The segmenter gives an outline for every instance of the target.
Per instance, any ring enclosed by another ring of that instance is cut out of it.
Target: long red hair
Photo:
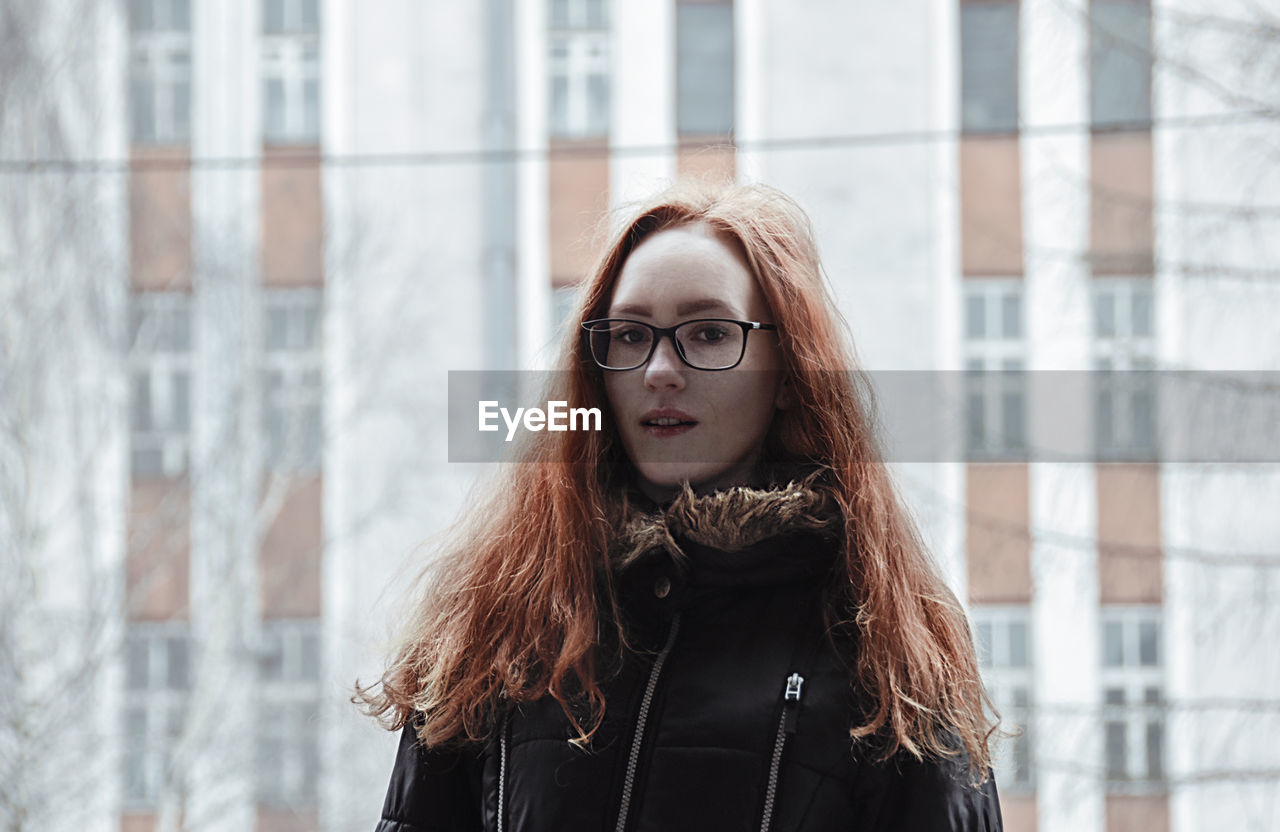
[[[668,228],[700,222],[740,244],[774,316],[796,404],[776,413],[765,442],[766,459],[821,464],[845,519],[843,567],[827,590],[827,621],[833,635],[844,631],[855,645],[851,682],[867,705],[867,720],[850,731],[853,740],[874,739],[884,759],[902,749],[919,758],[967,752],[973,781],[979,782],[989,769],[990,701],[982,685],[966,615],[931,558],[893,485],[878,447],[871,385],[856,365],[849,332],[826,286],[810,221],[792,199],[768,186],[685,183],[669,189],[635,211],[616,233],[596,267],[565,333],[551,398],[610,413],[600,372],[585,350],[579,324],[604,313],[623,262],[645,237]],[[620,618],[600,603],[615,604],[607,553],[611,536],[609,507],[630,465],[608,418],[602,431],[538,432],[518,450],[518,459],[470,505],[434,564],[419,575],[424,587],[389,666],[377,684],[356,687],[353,699],[391,731],[400,729],[417,710],[424,714],[418,733],[427,745],[484,738],[494,724],[493,716],[511,704],[552,695],[585,742],[599,725],[605,705],[598,683],[603,629]],[[609,643],[625,644],[625,633],[610,633]]]

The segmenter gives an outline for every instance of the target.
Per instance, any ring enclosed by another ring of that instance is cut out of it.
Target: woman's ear
[[[791,376],[789,372],[785,372],[775,397],[775,408],[784,410],[792,407],[795,401],[794,390],[791,381]]]

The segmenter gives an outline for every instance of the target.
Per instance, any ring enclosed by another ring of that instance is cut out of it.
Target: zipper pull
[[[787,735],[793,735],[796,731],[797,716],[802,693],[804,678],[794,671],[787,679],[784,694],[783,728]]]

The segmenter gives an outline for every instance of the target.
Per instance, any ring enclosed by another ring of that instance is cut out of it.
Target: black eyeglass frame
[[[603,318],[583,322],[581,326],[584,331],[587,349],[596,365],[606,371],[625,372],[641,368],[648,363],[663,338],[670,339],[680,360],[691,369],[708,372],[716,372],[734,369],[739,365],[744,357],[750,332],[754,330],[769,331],[778,331],[777,325],[759,322],[722,318],[700,318],[687,320],[670,327],[659,327],[642,321],[620,318]],[[676,330],[690,323],[711,322],[737,325],[743,329],[742,349],[736,361],[728,367],[710,368],[697,367],[689,361],[675,335]],[[648,328],[654,335],[648,352],[644,359],[635,365],[623,368],[611,367],[602,364],[591,347],[590,334],[597,331],[591,326],[605,323],[623,323],[639,325]]]

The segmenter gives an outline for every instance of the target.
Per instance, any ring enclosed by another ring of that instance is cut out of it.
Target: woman
[[[766,186],[696,186],[662,193],[624,225],[594,272],[563,350],[561,389],[550,397],[604,412],[604,430],[538,433],[449,546],[393,662],[374,688],[357,688],[356,700],[402,735],[379,831],[441,830],[1000,830],[1001,820],[988,749],[991,728],[965,614],[939,575],[899,501],[877,451],[867,387],[841,334],[806,216],[790,199]]]

